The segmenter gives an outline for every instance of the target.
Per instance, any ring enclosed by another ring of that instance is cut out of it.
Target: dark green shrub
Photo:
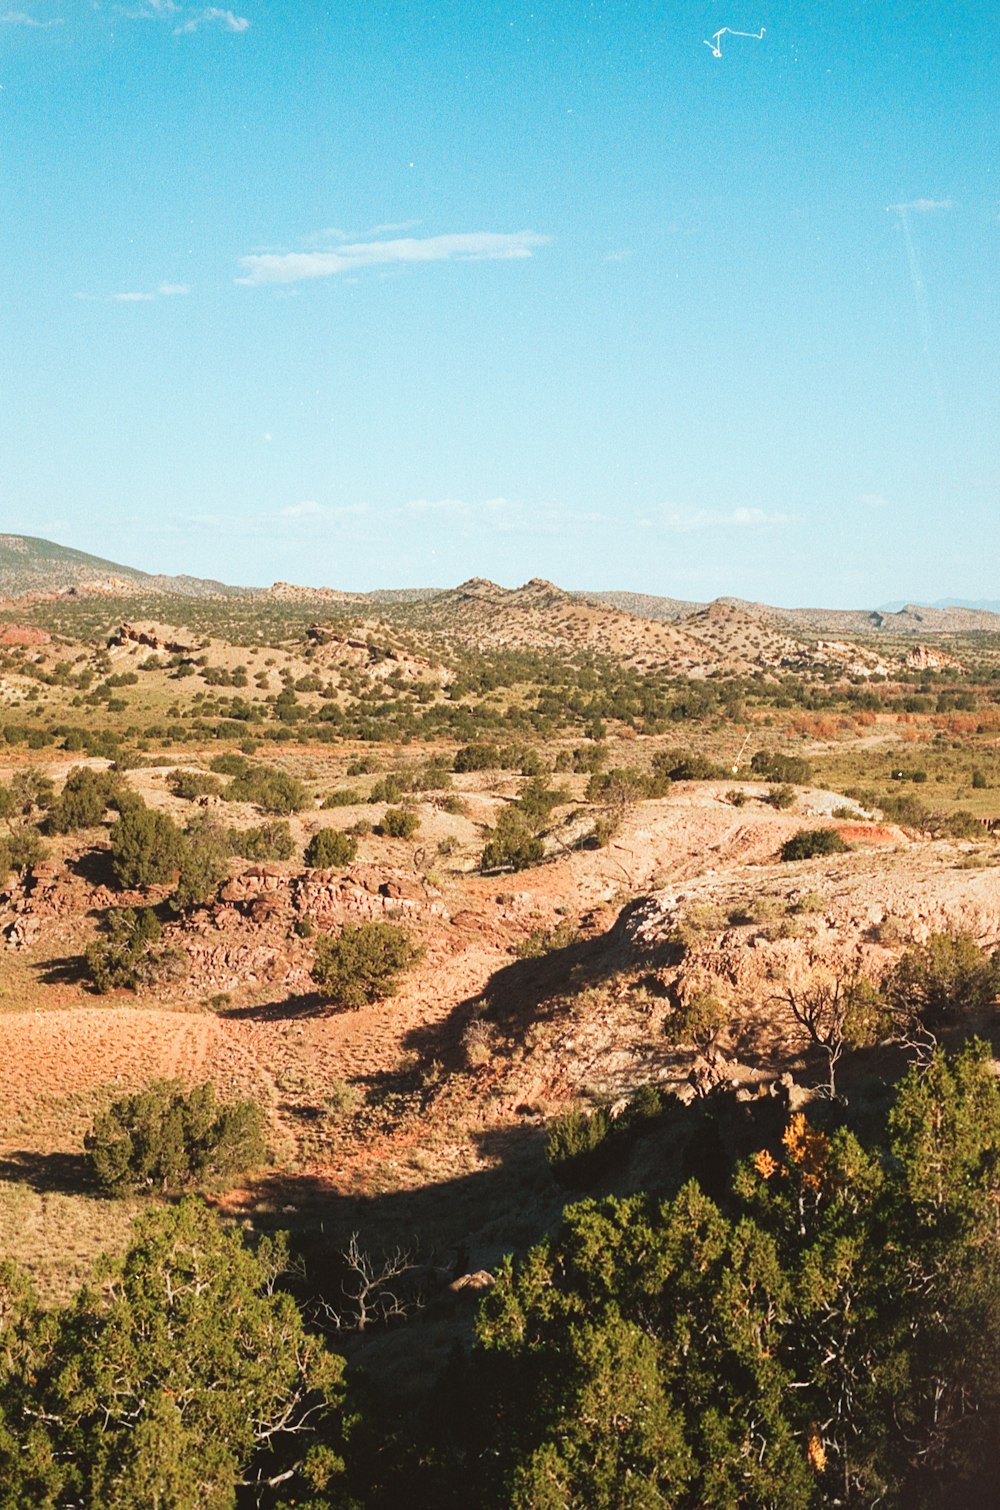
[[[793,861],[846,852],[849,848],[838,831],[834,829],[827,828],[812,830],[801,830],[782,845],[780,854],[782,861]]]
[[[340,1006],[355,1009],[394,995],[399,987],[399,976],[420,956],[406,930],[389,922],[370,922],[353,927],[346,925],[338,936],[320,935],[317,939],[313,978],[331,1001]]]
[[[979,768],[974,768],[971,777],[971,785],[973,790],[983,790],[987,789],[989,784],[985,772]]]
[[[507,807],[500,812],[495,828],[489,831],[489,837],[482,851],[481,866],[483,870],[511,869],[518,871],[540,862],[544,856],[544,843],[533,831],[522,813],[516,807]]]
[[[942,817],[933,824],[933,831],[954,838],[982,838],[983,828],[974,814],[963,808]]]
[[[168,786],[173,795],[179,798],[192,801],[202,796],[217,795],[222,791],[222,784],[218,777],[208,773],[186,770],[175,770],[168,778]]]
[[[411,808],[387,808],[378,827],[383,836],[404,839],[409,839],[414,836],[420,825],[419,815]]]
[[[585,1186],[600,1176],[607,1164],[610,1151],[608,1140],[611,1126],[607,1113],[603,1108],[597,1108],[589,1115],[579,1110],[571,1110],[553,1119],[547,1130],[546,1157],[558,1182],[569,1188]]]
[[[219,1105],[210,1081],[187,1092],[178,1082],[163,1081],[116,1101],[104,1115],[98,1117],[84,1145],[99,1183],[110,1193],[117,1195],[152,1189],[178,1191],[204,1181],[236,1176],[260,1164],[266,1155],[263,1118],[256,1102],[249,1100]]]
[[[904,953],[882,981],[881,992],[894,1018],[922,1026],[933,1032],[965,1015],[971,1018],[994,1004],[1000,991],[1000,952],[987,956],[968,932],[936,932],[923,943],[913,946]]]
[[[571,756],[571,769],[577,774],[592,774],[598,772],[607,764],[608,756],[607,746],[603,743],[597,742],[575,748]]]
[[[550,787],[546,777],[539,775],[531,778],[524,783],[515,802],[516,809],[521,812],[533,830],[537,833],[545,826],[555,808],[569,801],[570,797],[569,791],[564,787]]]
[[[760,750],[753,755],[750,764],[751,771],[757,776],[769,781],[779,783],[804,784],[812,779],[812,768],[808,760],[801,757],[790,756],[766,750]]]
[[[103,937],[91,943],[85,951],[86,966],[96,990],[102,995],[115,988],[133,989],[146,978],[150,962],[149,950],[161,938],[161,928],[153,909],[115,908],[106,913],[103,923]]]
[[[0,837],[0,876],[6,877],[11,871],[23,873],[31,869],[44,858],[45,848],[37,828],[26,825],[9,834]]]
[[[138,801],[125,807],[111,830],[112,865],[119,885],[126,889],[141,889],[170,882],[180,868],[185,840],[180,830],[168,816],[150,809]]]
[[[998,1311],[996,1211],[1000,1138],[1000,1092],[983,1045],[948,1062],[940,1055],[900,1085],[887,1129],[873,1127],[863,1142],[846,1127],[796,1114],[779,1140],[757,1149],[725,1191],[728,1157],[717,1161],[718,1204],[692,1179],[676,1190],[572,1205],[561,1228],[518,1262],[506,1261],[482,1305],[477,1327],[480,1343],[498,1356],[498,1392],[471,1399],[464,1421],[479,1424],[488,1398],[493,1431],[478,1456],[486,1471],[470,1485],[471,1456],[463,1461],[465,1498],[524,1510],[573,1505],[595,1509],[759,1506],[793,1510],[851,1504],[984,1506],[995,1501]],[[961,1398],[945,1428],[940,1401]],[[747,1422],[752,1419],[760,1445],[747,1452]]]
[[[350,777],[373,773],[378,770],[378,764],[373,756],[364,756],[352,760],[348,765],[346,774]]]
[[[250,761],[242,755],[234,753],[223,753],[213,758],[210,764],[211,771],[220,775],[235,777],[245,777],[252,768]]]
[[[222,829],[209,821],[195,823],[187,830],[181,850],[178,879],[171,899],[178,909],[183,910],[208,902],[228,876],[229,848],[228,837]]]
[[[788,784],[782,784],[777,786],[772,786],[765,796],[764,800],[777,810],[785,810],[795,803],[796,795],[794,787]]]
[[[374,784],[367,800],[371,803],[384,802],[393,802],[412,790],[414,784],[408,772],[389,772],[379,781]]]
[[[677,749],[669,749],[656,753],[653,760],[654,778],[667,778],[671,781],[711,780],[720,779],[728,774],[725,768],[699,754]]]
[[[252,861],[262,861],[273,860],[282,861],[291,859],[295,851],[295,846],[289,825],[286,820],[274,820],[242,830],[232,828],[228,830],[227,836],[230,853],[235,856]]]
[[[665,1026],[665,1034],[673,1045],[692,1044],[701,1049],[709,1047],[715,1040],[725,1025],[726,1017],[722,1003],[711,993],[699,992],[690,1001],[679,1004],[667,1020]]]
[[[79,829],[95,827],[102,822],[108,809],[117,805],[124,791],[124,784],[118,775],[109,771],[97,771],[85,766],[70,771],[62,792],[50,811],[48,823],[54,833],[69,833]]]
[[[266,766],[250,766],[245,772],[234,777],[224,794],[226,800],[252,803],[265,813],[283,816],[297,812],[308,805],[309,798],[306,789],[300,781],[277,768]]]
[[[501,767],[501,752],[498,745],[487,742],[477,742],[460,748],[456,753],[453,763],[453,770],[457,773],[462,773],[496,769]]]
[[[433,757],[413,773],[412,788],[416,791],[445,791],[453,784],[449,766],[442,757]]]
[[[305,852],[305,864],[310,867],[322,869],[337,868],[348,864],[356,857],[358,842],[356,838],[342,831],[330,828],[325,828],[318,831],[310,840]]]
[[[340,788],[331,791],[325,799],[322,805],[323,809],[332,809],[360,804],[365,799],[356,790],[348,788]]]
[[[646,773],[633,766],[602,771],[597,771],[590,777],[585,792],[587,802],[599,803],[622,810],[653,795],[651,781]],[[668,777],[662,780],[669,786]]]

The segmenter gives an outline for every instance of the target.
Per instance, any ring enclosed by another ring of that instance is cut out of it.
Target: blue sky
[[[1000,499],[1000,193],[996,87],[1000,34],[993,4],[767,3],[403,0],[197,5],[184,0],[0,0],[0,529],[41,535],[144,568],[261,584],[277,579],[350,588],[452,584],[477,573],[511,585],[537,574],[573,588],[621,588],[702,599],[728,593],[786,604],[866,605],[897,598],[996,597]]]

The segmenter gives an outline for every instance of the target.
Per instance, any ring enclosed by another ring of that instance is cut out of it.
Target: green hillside
[[[0,538],[0,595],[14,597],[37,592],[59,592],[83,586],[100,586],[111,581],[118,593],[141,592],[166,592],[192,597],[237,593],[243,589],[228,587],[218,582],[186,576],[154,575],[37,537],[4,533]]]

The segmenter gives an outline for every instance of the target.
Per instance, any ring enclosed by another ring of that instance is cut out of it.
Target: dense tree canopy
[[[779,1151],[762,1150],[737,1176],[732,1202],[721,1208],[692,1183],[663,1204],[642,1195],[571,1207],[561,1233],[503,1271],[479,1321],[482,1344],[499,1356],[496,1461],[504,1473],[492,1504],[520,1507],[692,1507],[768,1506],[788,1510],[824,1505],[930,1503],[933,1477],[957,1487],[996,1450],[992,1434],[1000,1404],[1000,1282],[995,1216],[1000,1190],[1000,1090],[979,1045],[910,1073],[900,1089],[884,1147],[866,1149],[846,1128],[821,1132],[799,1115],[791,1119]]]
[[[191,1198],[174,1207],[152,1211],[136,1224],[134,1240],[122,1259],[106,1262],[97,1284],[84,1288],[64,1312],[42,1316],[36,1310],[28,1287],[14,1269],[0,1271],[0,1505],[5,1510],[54,1510],[79,1506],[91,1510],[233,1510],[242,1484],[254,1504],[268,1482],[321,1487],[340,1471],[337,1455],[319,1444],[317,1429],[333,1423],[341,1398],[341,1361],[305,1330],[293,1299],[274,1288],[287,1257],[282,1243],[263,1243],[255,1253],[205,1205]]]

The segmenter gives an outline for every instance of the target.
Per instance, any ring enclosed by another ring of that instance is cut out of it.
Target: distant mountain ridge
[[[56,594],[73,592],[150,593],[164,592],[189,597],[228,596],[245,591],[209,579],[151,574],[37,537],[0,533],[0,595],[17,598],[32,594]]]
[[[511,590],[482,578],[473,578],[452,589],[380,589],[365,593],[276,582],[269,588],[239,587],[186,575],[151,574],[37,537],[0,533],[0,595],[9,599],[28,596],[166,594],[189,598],[244,597],[334,605],[389,608],[405,615],[409,611],[443,627],[460,614],[482,620],[485,634],[489,620],[498,613],[566,613],[572,604],[617,611],[632,618],[699,633],[707,622],[753,623],[763,630],[784,635],[845,637],[1000,631],[1000,603],[947,599],[932,605],[901,603],[874,609],[781,608],[735,597],[721,597],[710,603],[624,591],[569,592],[539,577]]]
[[[1000,614],[1000,599],[994,600],[985,599],[971,600],[955,598],[945,598],[929,604],[922,604],[912,605],[902,600],[880,606],[880,611],[887,613],[897,612],[909,607],[943,609],[966,609]]]

